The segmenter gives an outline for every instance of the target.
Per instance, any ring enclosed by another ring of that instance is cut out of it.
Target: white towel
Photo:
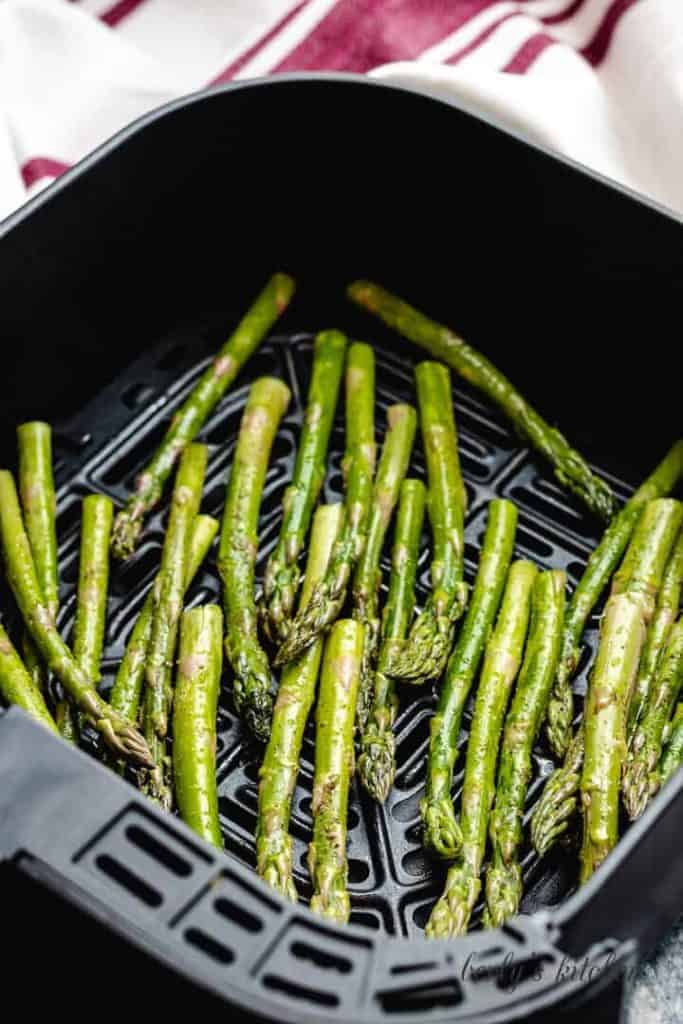
[[[295,0],[79,0],[0,0],[0,218],[131,120],[169,100],[220,81],[294,70],[333,69],[364,72],[484,111],[521,132],[673,208],[683,212],[683,5],[677,0]]]

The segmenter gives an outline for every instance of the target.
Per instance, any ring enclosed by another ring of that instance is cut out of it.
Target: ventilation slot
[[[432,961],[423,963],[411,964],[395,965],[391,967],[390,972],[393,975],[402,975],[419,971],[431,970],[437,967],[436,962]]]
[[[431,1012],[441,1009],[450,1009],[462,1002],[462,995],[459,986],[455,980],[450,980],[438,984],[395,990],[389,993],[378,993],[377,1000],[386,1014],[415,1014]]]
[[[194,927],[187,929],[184,933],[184,938],[188,943],[207,955],[214,961],[222,965],[228,965],[233,962],[235,958],[233,952],[220,942],[210,936],[200,929]]]
[[[314,988],[301,986],[291,981],[274,974],[267,974],[262,980],[265,987],[271,990],[279,992],[298,1000],[305,1001],[332,1008],[339,1005],[339,998],[335,993],[322,991]]]
[[[329,952],[321,948],[317,949],[302,941],[297,941],[291,944],[290,949],[293,956],[300,960],[312,962],[315,966],[325,970],[333,970],[343,975],[348,974],[352,971],[353,965],[348,959]]]
[[[263,928],[263,922],[254,915],[244,909],[225,897],[220,897],[215,901],[214,906],[215,910],[222,916],[231,921],[239,927],[251,933],[259,933]]]
[[[109,855],[103,854],[96,858],[96,866],[108,877],[124,888],[135,897],[150,907],[156,908],[162,904],[163,899],[161,894],[137,875],[132,872],[117,860]]]
[[[188,877],[192,872],[192,868],[189,863],[160,842],[143,828],[136,825],[127,827],[125,834],[127,838],[131,843],[161,864],[178,877]]]

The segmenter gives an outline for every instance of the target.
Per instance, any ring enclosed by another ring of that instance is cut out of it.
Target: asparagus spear
[[[392,554],[392,563],[388,594],[382,617],[380,650],[373,684],[372,701],[367,722],[360,741],[360,753],[357,768],[360,779],[367,792],[381,804],[386,800],[395,775],[395,743],[393,728],[398,703],[394,681],[385,672],[386,648],[395,640],[404,638],[412,615],[414,604],[414,588],[425,507],[425,488],[420,480],[407,479],[402,482]]]
[[[256,842],[258,874],[283,896],[295,902],[297,894],[292,872],[292,843],[289,831],[292,798],[296,784],[303,733],[314,698],[323,647],[323,638],[318,638],[296,661],[288,664],[283,671],[273,714],[270,736],[260,771],[260,778]],[[342,522],[343,509],[341,504],[320,506],[314,515],[306,572],[301,592],[301,605],[305,606],[315,585],[324,574],[335,538]]]
[[[683,763],[683,703],[679,703],[670,724],[670,733],[667,745],[659,764],[659,776],[660,784],[664,785],[673,775]]]
[[[599,647],[586,701],[583,729],[585,751],[581,782],[581,792],[584,821],[580,879],[583,884],[602,862],[618,840],[618,812],[621,765],[626,749],[626,720],[628,696],[634,681],[645,636],[645,627],[641,605],[627,593],[612,595],[607,604],[602,624]]]
[[[345,600],[348,582],[365,546],[372,493],[372,482],[375,464],[374,418],[375,364],[372,348],[364,343],[353,343],[348,350],[346,376],[346,449],[343,465],[345,484],[344,523],[336,541],[325,576],[318,584],[305,608],[299,610],[293,621],[288,636],[277,652],[275,666],[282,665],[296,658],[322,633],[327,631],[338,616]]]
[[[35,683],[12,644],[6,632],[0,622],[0,693],[7,703],[18,705],[33,718],[54,732],[58,732],[57,727],[45,703],[42,693]]]
[[[258,347],[273,325],[289,304],[295,288],[293,279],[286,274],[276,273],[271,278],[203,374],[182,406],[176,411],[168,430],[151,461],[137,477],[134,492],[116,518],[114,525],[112,549],[116,558],[125,559],[133,553],[143,526],[144,518],[159,501],[164,485],[184,447],[196,437],[209,416],[245,363]]]
[[[88,677],[97,684],[101,678],[100,663],[104,641],[109,574],[109,546],[113,515],[113,503],[109,498],[101,495],[89,495],[82,501],[82,523],[77,610],[74,629],[73,650],[74,657]]]
[[[113,504],[110,498],[100,495],[90,495],[83,499],[78,593],[73,645],[74,658],[88,677],[96,685],[101,679],[100,663],[104,641],[109,574],[109,548],[113,514]],[[77,742],[79,729],[76,716],[68,702],[64,698],[57,707],[57,720],[62,736],[71,742]]]
[[[510,569],[495,629],[487,646],[467,749],[461,813],[462,846],[459,860],[449,869],[444,892],[433,909],[426,928],[427,937],[446,938],[464,934],[481,888],[480,874],[486,846],[488,820],[494,796],[496,760],[505,713],[510,693],[520,665],[529,621],[531,593],[537,573],[536,567],[528,561],[515,561]]]
[[[566,575],[561,571],[549,571],[538,574],[532,591],[531,620],[523,665],[506,722],[500,756],[496,794],[489,828],[492,850],[492,860],[486,875],[486,908],[483,923],[488,927],[498,927],[508,918],[517,913],[522,893],[522,878],[518,855],[522,840],[522,820],[526,795],[532,772],[532,749],[542,723],[560,650],[565,601]]]
[[[23,524],[14,479],[10,472],[0,469],[0,538],[4,555],[7,577],[25,623],[42,657],[78,706],[86,715],[116,753],[144,765],[151,765],[150,752],[144,739],[136,729],[109,706],[98,694],[92,682],[82,670],[61,638],[42,594],[33,563],[29,542]]]
[[[154,759],[154,769],[148,774],[147,785],[148,795],[166,809],[171,808],[172,794],[167,778],[169,766],[166,750],[166,738],[169,714],[172,702],[172,670],[189,561],[191,535],[200,504],[209,449],[205,445],[193,443],[185,448],[181,457],[174,486],[160,566],[158,598],[155,602],[145,672],[146,683],[144,717],[145,735]]]
[[[19,463],[19,490],[25,524],[38,581],[46,603],[55,620],[59,603],[59,592],[56,523],[56,500],[53,475],[51,427],[45,422],[27,422],[17,428]],[[22,643],[26,665],[35,683],[44,693],[47,681],[44,666],[29,635],[25,632]]]
[[[114,682],[110,696],[110,705],[130,722],[137,722],[145,672],[145,664],[150,641],[155,603],[159,597],[161,579],[158,575],[146,598],[131,634]],[[194,520],[191,537],[189,560],[185,586],[187,590],[210,548],[218,529],[218,523],[212,516],[198,515]]]
[[[613,596],[625,593],[639,606],[645,630],[651,621],[666,565],[680,525],[681,508],[680,503],[666,499],[659,499],[649,503],[641,515],[624,560],[622,569],[613,584]],[[564,833],[577,806],[577,796],[584,757],[584,734],[581,726],[570,746],[564,763],[548,781],[532,818],[532,840],[539,853],[547,852],[557,837]],[[626,710],[631,698],[630,690],[626,697]]]
[[[241,423],[237,445],[228,483],[222,521],[218,560],[218,568],[223,585],[226,632],[226,652],[234,674],[234,699],[237,710],[257,738],[264,741],[268,738],[272,712],[271,676],[267,657],[260,645],[257,634],[257,615],[254,597],[254,568],[257,551],[257,530],[262,491],[271,450],[278,426],[290,400],[290,392],[284,382],[264,376],[252,385]]]
[[[649,692],[656,678],[659,665],[678,611],[683,583],[683,528],[679,533],[678,539],[669,559],[658,596],[655,613],[649,628],[637,676],[634,693],[629,710],[629,735],[634,732],[646,709]]]
[[[637,819],[643,812],[649,801],[658,791],[662,781],[658,766],[662,752],[662,737],[683,684],[683,616],[673,627],[647,704],[644,716],[633,736],[624,770],[622,789],[624,805],[631,820]]]
[[[581,639],[587,620],[621,559],[646,504],[669,493],[683,475],[683,439],[674,444],[662,461],[642,484],[616,516],[605,532],[600,542],[588,560],[584,573],[573,594],[567,609],[561,653],[547,716],[547,738],[554,753],[559,759],[564,756],[570,741],[573,704],[571,681],[579,661]]]
[[[347,923],[350,912],[349,896],[346,888],[348,871],[346,849],[348,796],[354,761],[353,744],[354,717],[360,677],[360,668],[364,638],[364,627],[355,620],[339,620],[333,627],[325,647],[316,717],[315,773],[312,805],[314,822],[312,842],[309,847],[308,864],[314,888],[310,906],[312,911],[340,923]]]
[[[413,625],[407,640],[394,642],[387,654],[386,671],[397,678],[420,684],[439,677],[443,672],[452,644],[455,624],[464,611],[467,599],[467,588],[463,579],[464,557],[464,518],[466,506],[466,491],[461,477],[449,371],[439,363],[423,362],[415,368],[418,399],[429,486],[428,509],[433,536],[432,567],[432,591],[425,607]]]
[[[221,850],[223,845],[219,821],[216,779],[216,717],[222,668],[222,645],[223,617],[219,605],[206,605],[183,612],[180,626],[179,657],[173,708],[173,769],[176,797],[181,818],[200,836]]]
[[[111,706],[129,721],[137,723],[146,668],[146,660],[150,642],[155,604],[159,598],[161,578],[158,574],[146,598],[130,636],[112,688],[109,700]],[[219,525],[215,518],[205,515],[198,515],[195,519],[192,530],[188,568],[185,585],[187,591],[211,546]],[[123,762],[119,761],[116,766],[119,773],[123,771]]]
[[[430,743],[427,761],[425,798],[420,803],[425,846],[444,858],[453,859],[457,854],[462,840],[455,816],[451,794],[454,768],[457,756],[457,743],[463,711],[478,669],[500,602],[512,555],[517,521],[517,509],[510,501],[495,499],[489,505],[488,521],[472,596],[464,623],[447,669],[436,712],[430,723]]]
[[[592,472],[586,462],[557,429],[551,427],[514,387],[508,379],[481,353],[469,345],[454,332],[430,319],[406,303],[377,285],[367,281],[356,281],[349,286],[348,292],[350,299],[374,314],[409,340],[423,347],[435,358],[443,360],[469,383],[483,391],[509,418],[518,431],[553,465],[555,474],[560,483],[577,496],[602,519],[609,521],[615,510],[615,502],[610,487]]]
[[[287,636],[300,581],[298,560],[304,544],[313,512],[325,475],[326,454],[335,414],[347,343],[344,335],[334,329],[319,333],[314,342],[314,355],[306,409],[292,481],[285,493],[283,504],[283,519],[278,542],[269,559],[265,570],[261,611],[265,630],[272,642],[282,642]]]
[[[352,588],[353,616],[366,627],[356,721],[360,734],[365,727],[373,698],[374,667],[379,641],[380,626],[379,595],[381,576],[379,565],[383,544],[398,497],[402,481],[408,468],[417,424],[417,416],[414,408],[408,405],[392,405],[387,410],[388,429],[384,442],[375,480],[365,548],[356,567]]]

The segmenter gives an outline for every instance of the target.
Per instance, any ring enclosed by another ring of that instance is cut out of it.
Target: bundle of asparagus
[[[209,449],[193,441],[222,395],[292,298],[294,282],[284,274],[274,275],[175,415],[165,438],[115,521],[110,499],[94,494],[83,499],[76,613],[71,650],[58,632],[59,577],[50,427],[36,421],[18,427],[19,498],[12,473],[0,469],[0,539],[7,579],[24,623],[14,641],[0,622],[0,694],[56,734],[77,743],[90,724],[110,747],[106,760],[121,773],[130,761],[141,789],[168,811],[174,807],[198,834],[218,848],[222,845],[216,781],[216,721],[224,648],[233,674],[234,706],[256,738],[266,744],[260,772],[256,841],[258,873],[282,896],[297,900],[289,824],[304,731],[317,692],[312,834],[308,856],[313,910],[340,923],[349,919],[345,823],[358,739],[358,779],[375,801],[386,801],[395,775],[394,724],[402,685],[441,684],[431,725],[421,812],[426,849],[453,864],[426,928],[430,936],[455,936],[467,930],[485,877],[484,925],[494,927],[518,911],[523,889],[520,855],[533,749],[544,721],[551,752],[565,761],[549,780],[532,818],[531,839],[542,856],[583,811],[580,879],[588,879],[617,843],[619,799],[634,819],[683,760],[683,617],[678,616],[683,579],[683,504],[666,497],[683,477],[683,440],[678,442],[618,513],[608,486],[479,351],[377,285],[359,281],[349,287],[350,297],[443,362],[419,363],[415,379],[428,486],[407,477],[417,424],[415,408],[404,403],[387,408],[387,429],[375,478],[375,367],[373,349],[330,329],[315,338],[307,404],[293,475],[285,494],[279,538],[268,560],[259,605],[255,593],[260,505],[273,443],[291,396],[283,381],[262,377],[251,386],[227,483],[217,562],[225,604],[184,609],[185,596],[219,529],[217,520],[199,513]],[[526,439],[550,461],[560,482],[609,523],[565,609],[565,573],[513,559],[518,510],[509,500],[492,499],[469,606],[464,574],[465,487],[462,479],[449,369],[444,362],[499,405]],[[97,691],[106,625],[110,551],[127,558],[177,463],[159,569],[130,634],[108,701]],[[316,506],[326,474],[327,453],[344,365],[346,442],[344,504]],[[584,628],[611,579],[582,720],[572,736],[572,689]],[[414,620],[416,573],[425,507],[432,527],[431,593]],[[465,706],[475,691],[460,807],[451,794]],[[381,557],[397,506],[387,598],[382,609]],[[283,666],[276,699],[272,666]],[[301,557],[309,544],[300,596]],[[50,672],[60,686],[55,705]]]

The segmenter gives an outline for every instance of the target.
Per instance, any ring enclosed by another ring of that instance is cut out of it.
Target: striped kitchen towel
[[[190,0],[0,0],[0,218],[134,118],[187,92],[238,79],[303,70],[333,70],[366,73],[484,111],[512,128],[680,211],[683,206],[683,0]]]

